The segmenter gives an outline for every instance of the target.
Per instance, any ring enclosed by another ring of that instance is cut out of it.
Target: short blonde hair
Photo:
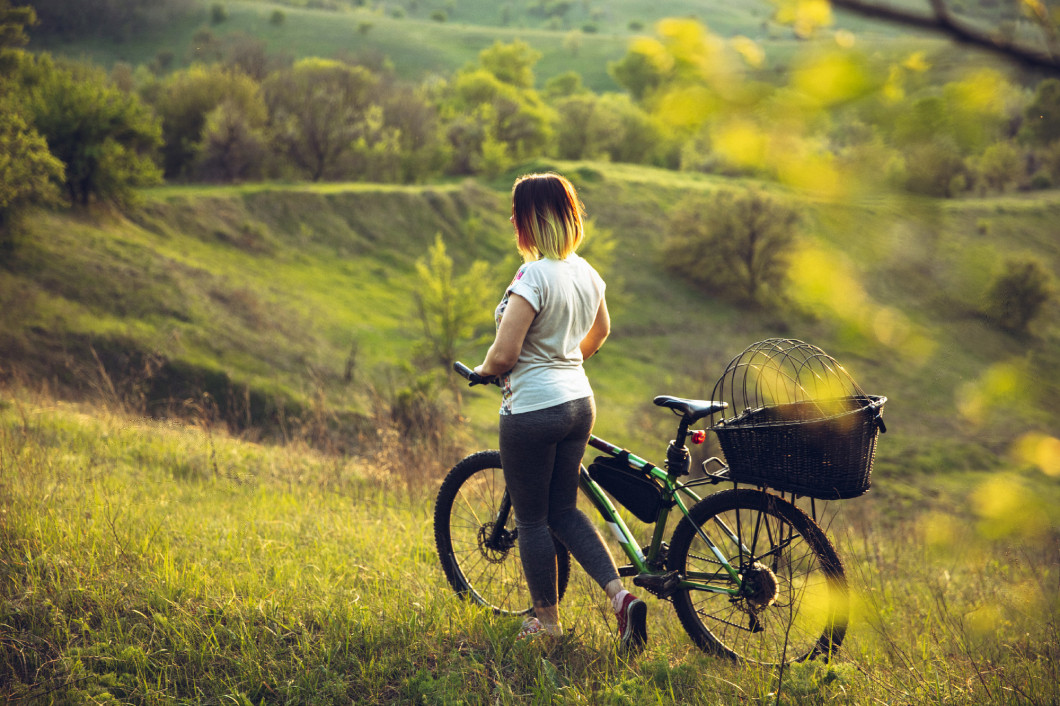
[[[540,257],[562,260],[576,251],[584,236],[583,218],[584,208],[573,185],[566,178],[554,173],[524,175],[517,179],[513,187],[513,220],[517,233],[517,247],[526,262]]]

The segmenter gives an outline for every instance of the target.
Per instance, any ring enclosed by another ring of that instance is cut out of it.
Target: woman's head
[[[518,250],[528,262],[541,256],[552,259],[563,259],[575,251],[583,238],[583,207],[572,184],[565,178],[553,173],[527,175],[519,178],[513,188],[513,213],[512,220],[516,228]]]

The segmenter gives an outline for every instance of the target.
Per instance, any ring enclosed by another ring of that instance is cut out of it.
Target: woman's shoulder
[[[602,280],[602,278],[594,266],[581,256],[573,253],[569,258],[578,269],[588,274],[594,280]]]

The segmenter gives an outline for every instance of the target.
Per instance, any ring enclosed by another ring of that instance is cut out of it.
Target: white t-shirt
[[[510,373],[501,377],[503,396],[501,414],[513,414],[532,411],[591,396],[592,390],[583,368],[580,344],[591,328],[604,295],[605,283],[593,267],[577,254],[572,254],[564,260],[542,259],[524,264],[515,275],[496,311],[496,320],[499,325],[511,293],[517,294],[527,300],[537,314],[527,332],[518,361]]]

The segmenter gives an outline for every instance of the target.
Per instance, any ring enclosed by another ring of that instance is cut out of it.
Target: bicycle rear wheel
[[[782,498],[759,490],[742,489],[719,492],[697,503],[674,531],[667,563],[691,584],[733,589],[738,587],[703,537],[707,536],[737,571],[743,586],[733,595],[686,587],[673,595],[674,607],[685,629],[699,648],[741,661],[773,665],[819,658],[826,660],[839,648],[845,633],[849,609],[847,584],[842,563],[826,535],[804,512]]]
[[[466,599],[490,608],[500,614],[525,614],[531,611],[532,603],[519,556],[518,537],[514,514],[508,502],[499,451],[491,450],[470,455],[453,467],[444,480],[437,496],[434,515],[434,526],[436,546],[447,579],[456,592]],[[557,557],[557,579],[558,597],[562,598],[566,590],[570,568],[569,552],[558,540],[554,539]],[[497,529],[498,518],[503,525]]]

